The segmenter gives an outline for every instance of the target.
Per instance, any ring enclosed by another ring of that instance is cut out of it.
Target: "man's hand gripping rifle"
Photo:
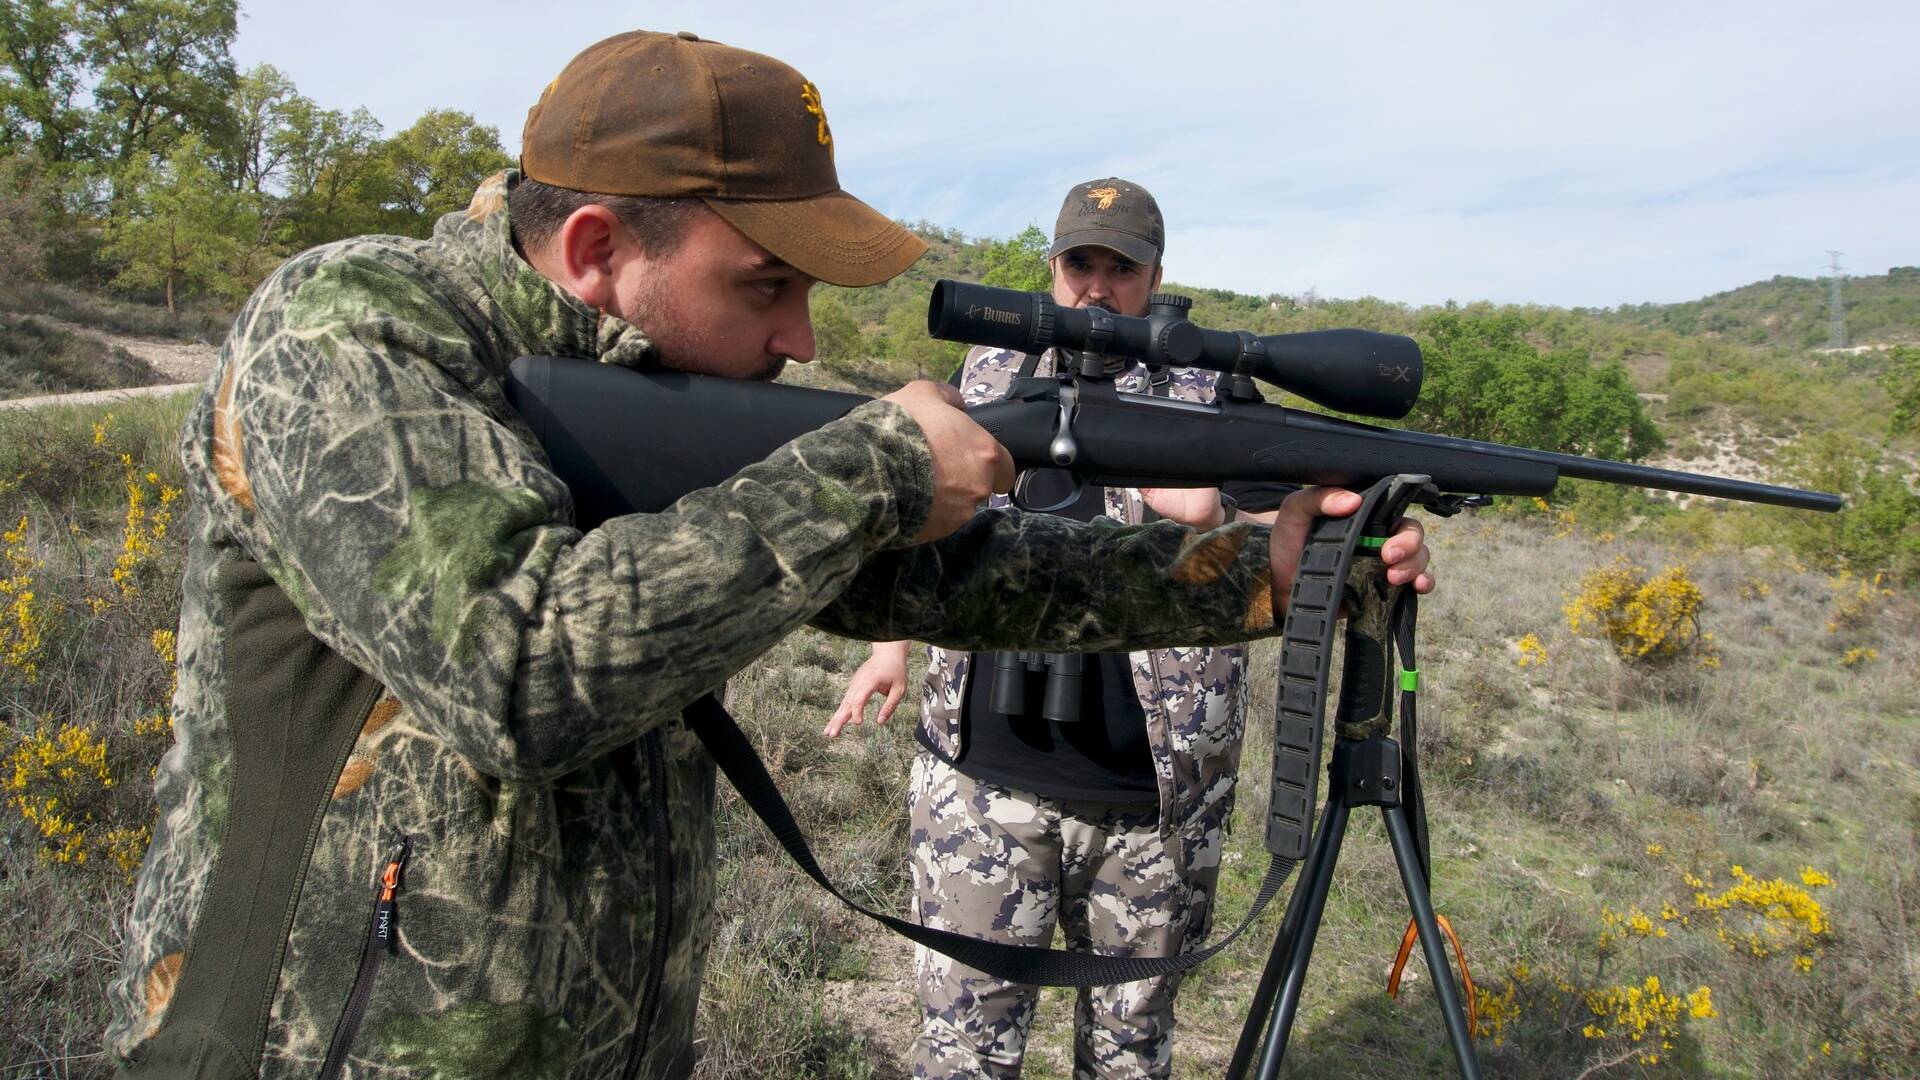
[[[1187,298],[1156,294],[1145,318],[1056,305],[1048,295],[941,280],[932,292],[927,328],[933,337],[1036,354],[1058,348],[1057,374],[1018,379],[1003,399],[973,408],[968,414],[1006,447],[1023,476],[1014,501],[1029,506],[1024,482],[1035,470],[1067,469],[1080,485],[1211,488],[1238,481],[1342,486],[1364,493],[1358,513],[1314,522],[1286,608],[1266,843],[1275,861],[1254,914],[1309,850],[1333,639],[1344,606],[1347,617],[1328,814],[1255,1001],[1231,1074],[1245,1072],[1275,993],[1283,1003],[1267,1037],[1261,1075],[1278,1066],[1337,849],[1348,808],[1382,805],[1431,970],[1448,970],[1426,889],[1428,862],[1417,772],[1412,760],[1414,593],[1388,582],[1375,552],[1410,505],[1448,515],[1497,495],[1546,495],[1562,476],[1830,512],[1843,504],[1830,494],[1359,423],[1265,403],[1254,388],[1256,379],[1340,412],[1391,419],[1407,415],[1421,390],[1422,357],[1415,341],[1360,329],[1270,335],[1203,329],[1187,320]],[[614,515],[664,510],[688,492],[719,484],[798,435],[833,421],[868,399],[854,394],[528,356],[513,364],[506,391],[575,495],[577,525],[585,530]],[[1157,367],[1201,367],[1223,372],[1215,402],[1204,404],[1118,391],[1113,379],[1134,361]],[[1463,1073],[1477,1076],[1467,1024],[1449,978],[1434,980]],[[1389,734],[1395,694],[1400,697],[1401,740]],[[1036,969],[1019,981],[1061,982]],[[992,970],[992,958],[966,961]]]

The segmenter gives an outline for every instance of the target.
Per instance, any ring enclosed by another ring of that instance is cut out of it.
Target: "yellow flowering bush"
[[[171,702],[174,694],[177,690],[179,677],[175,653],[175,631],[162,629],[153,631],[150,641],[154,654],[172,671],[165,698],[156,710],[135,721],[131,730],[137,736],[147,736],[170,733],[172,729]]]
[[[172,733],[168,703],[178,679],[174,631],[152,628],[175,620],[181,537],[176,524],[182,493],[169,463],[151,469],[141,461],[160,446],[150,425],[122,432],[111,414],[66,435],[55,425],[29,458],[33,468],[7,506],[0,534],[0,689],[7,691],[9,708],[0,720],[0,835],[64,874],[117,873],[132,877],[150,841],[154,808],[149,779]]]
[[[1655,973],[1670,960],[1700,955],[1683,940],[1711,935],[1745,962],[1777,958],[1789,961],[1776,969],[1789,979],[1812,971],[1833,931],[1815,891],[1836,886],[1831,875],[1804,865],[1794,878],[1762,879],[1739,864],[1732,866],[1733,883],[1723,888],[1683,870],[1679,876],[1691,893],[1651,906],[1601,907],[1591,953],[1593,965],[1589,974],[1538,974],[1525,962],[1512,964],[1502,985],[1483,987],[1476,1034],[1500,1046],[1515,1038],[1555,1038],[1576,1031],[1593,1044],[1594,1061],[1611,1063],[1636,1062],[1645,1068],[1669,1063],[1687,1024],[1720,1016],[1710,986],[1701,981],[1688,990],[1668,987],[1665,974]],[[1664,861],[1666,845],[1652,842],[1644,848],[1648,857]],[[1627,979],[1610,968],[1639,969]]]
[[[37,681],[39,660],[43,645],[43,618],[34,584],[34,576],[42,564],[27,545],[28,519],[23,515],[16,526],[0,535],[0,558],[4,563],[0,578],[0,663],[16,671],[28,684]]]
[[[1668,936],[1667,928],[1654,920],[1638,907],[1631,907],[1627,913],[1614,912],[1610,907],[1603,907],[1601,913],[1602,929],[1598,938],[1598,948],[1603,956],[1611,955],[1620,944],[1634,938],[1664,938]]]
[[[1490,1038],[1495,1046],[1504,1045],[1507,1030],[1521,1018],[1525,1010],[1520,998],[1520,990],[1531,981],[1531,970],[1525,962],[1513,964],[1503,989],[1498,993],[1481,993],[1478,998],[1476,1037]]]
[[[143,791],[125,791],[129,778],[144,780],[144,774],[133,771],[157,755],[158,749],[149,738],[136,745],[110,744],[108,739],[81,724],[47,722],[17,736],[0,772],[0,802],[28,825],[40,841],[38,853],[43,862],[79,866],[97,861],[115,867],[130,878],[139,865],[151,836],[151,824],[143,818],[152,811]]]
[[[1578,591],[1562,608],[1573,633],[1607,639],[1621,658],[1630,662],[1657,663],[1690,654],[1705,668],[1717,667],[1720,660],[1711,634],[1700,631],[1699,614],[1705,605],[1704,593],[1684,565],[1671,566],[1650,577],[1645,569],[1622,557],[1609,566],[1594,569],[1583,578]]]
[[[38,832],[43,844],[39,854],[46,860],[63,863],[85,863],[91,853],[102,852],[101,838],[94,833],[95,810],[101,794],[116,784],[107,764],[107,745],[86,728],[68,723],[22,735],[10,756],[0,786],[9,805]]]
[[[1870,578],[1856,578],[1847,570],[1829,580],[1836,598],[1826,628],[1830,635],[1863,629],[1878,616],[1895,594],[1882,573],[1876,573]]]
[[[1503,504],[1506,512],[1527,515],[1538,513],[1552,530],[1555,539],[1565,539],[1574,533],[1578,525],[1577,515],[1573,511],[1552,505],[1544,498],[1536,496],[1526,501],[1516,500]]]
[[[1657,975],[1649,975],[1638,985],[1617,985],[1588,992],[1584,998],[1594,1020],[1582,1026],[1582,1034],[1589,1039],[1601,1040],[1611,1038],[1624,1041],[1636,1050],[1634,1055],[1641,1064],[1656,1065],[1671,1049],[1686,1019],[1705,1019],[1718,1017],[1708,986],[1701,986],[1683,995],[1667,992]]]
[[[1519,655],[1517,661],[1519,667],[1544,666],[1549,662],[1548,650],[1537,634],[1530,632],[1514,643]]]
[[[1735,884],[1718,890],[1707,881],[1688,873],[1684,880],[1693,890],[1693,912],[1712,924],[1718,941],[1735,953],[1756,958],[1791,954],[1796,971],[1811,971],[1832,931],[1822,904],[1807,890],[1833,887],[1833,878],[1811,867],[1802,868],[1799,885],[1780,878],[1761,880],[1736,863],[1731,869]]]
[[[121,549],[110,576],[123,597],[133,597],[138,591],[136,576],[141,567],[153,559],[172,522],[172,505],[181,495],[180,490],[164,483],[158,473],[152,470],[142,471],[136,466],[130,454],[123,453],[120,459],[125,472],[125,489],[127,504],[122,533]]]
[[[1618,1061],[1633,1059],[1648,1067],[1665,1062],[1686,1022],[1717,1017],[1708,985],[1683,993],[1668,992],[1658,974],[1619,984],[1606,977],[1607,966],[1624,948],[1668,938],[1668,927],[1636,906],[1622,912],[1603,906],[1594,969],[1590,979],[1574,975],[1537,975],[1526,962],[1515,963],[1500,987],[1481,990],[1476,1036],[1490,1038],[1495,1046],[1503,1046],[1519,1023],[1532,1014],[1545,1024],[1534,1026],[1557,1039],[1567,1032],[1578,1031],[1587,1039],[1600,1044],[1601,1053]]]

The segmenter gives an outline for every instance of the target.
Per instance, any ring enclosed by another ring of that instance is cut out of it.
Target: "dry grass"
[[[177,318],[156,304],[45,280],[22,280],[9,283],[0,293],[0,310],[27,315],[41,315],[105,332],[210,343],[223,339],[234,313],[205,301],[184,305]]]
[[[160,712],[169,691],[170,665],[153,650],[152,633],[177,624],[182,548],[176,531],[146,555],[125,559],[128,472],[144,491],[181,484],[172,445],[188,400],[184,397],[123,403],[109,421],[100,410],[48,409],[0,414],[0,521],[20,539],[7,545],[11,570],[28,578],[27,589],[12,592],[0,623],[0,709],[0,1000],[0,1077],[105,1075],[97,1038],[104,1025],[104,993],[117,961],[120,914],[129,898],[130,873],[110,855],[112,830],[141,830],[153,817],[149,770],[167,741],[164,731],[140,725]],[[105,749],[101,765],[117,782],[103,788],[97,774],[82,769],[71,779],[43,778],[22,791],[16,756],[21,750],[48,746],[73,729]],[[71,816],[93,815],[74,835],[68,862],[56,861],[57,839],[21,819],[18,795],[57,793]],[[40,634],[30,654],[18,651],[24,609]],[[33,595],[23,610],[21,592]]]

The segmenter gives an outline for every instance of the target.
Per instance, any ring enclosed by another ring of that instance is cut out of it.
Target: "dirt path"
[[[142,337],[111,333],[87,326],[41,316],[48,321],[74,332],[98,337],[111,345],[116,345],[149,364],[166,377],[168,383],[198,383],[204,380],[213,367],[218,354],[218,345],[154,337]]]
[[[121,348],[149,364],[167,380],[163,384],[0,400],[0,407],[13,409],[63,405],[87,405],[139,397],[164,396],[198,389],[212,369],[218,354],[218,347],[212,344],[118,334],[45,316],[38,317],[73,332],[95,337]]]

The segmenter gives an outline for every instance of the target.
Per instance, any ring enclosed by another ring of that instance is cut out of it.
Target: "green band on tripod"
[[[1384,546],[1388,538],[1384,537],[1378,537],[1360,536],[1357,541],[1357,546],[1372,549],[1377,549]]]
[[[1406,692],[1417,692],[1419,684],[1419,674],[1416,668],[1411,670],[1402,670],[1400,674],[1400,689]]]

